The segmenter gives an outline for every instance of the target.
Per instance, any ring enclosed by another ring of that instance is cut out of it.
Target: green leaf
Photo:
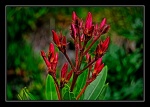
[[[68,91],[69,91],[70,87],[66,84],[65,85],[62,89],[62,95],[64,98],[64,94]]]
[[[73,92],[67,92],[64,94],[64,98],[62,99],[67,100],[76,100],[75,96]]]
[[[105,97],[107,91],[108,85],[108,83],[104,85],[101,92],[100,93],[97,99],[98,100],[103,100]]]
[[[36,98],[30,93],[29,92],[25,86],[20,92],[17,97],[19,98],[17,99],[24,100],[36,100]]]
[[[19,93],[17,97],[19,98],[17,99],[24,100],[25,99],[24,92],[22,88],[21,91]]]
[[[29,92],[25,86],[24,91],[27,97],[31,100],[36,100],[36,98],[30,93]]]
[[[65,92],[63,98],[63,100],[76,100],[75,96],[73,92],[70,92],[70,88],[67,84],[65,88],[64,86]]]
[[[87,69],[80,75],[79,76],[77,79],[76,85],[73,91],[75,94],[75,96],[77,96],[84,86],[86,82],[88,71],[88,69]],[[83,62],[81,66],[81,70],[82,69],[88,64],[85,62]],[[83,99],[83,93],[82,96],[78,99],[81,100]]]
[[[85,91],[84,96],[84,100],[96,100],[98,97],[105,83],[107,76],[107,66],[104,66],[104,67],[100,73],[92,83],[88,86],[87,85],[87,89]]]
[[[57,92],[56,89],[54,81],[52,76],[48,74],[46,80],[46,99],[49,100],[58,100]]]

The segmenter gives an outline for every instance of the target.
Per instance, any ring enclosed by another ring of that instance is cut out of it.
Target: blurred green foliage
[[[108,50],[104,56],[103,61],[108,67],[108,76],[106,80],[109,84],[109,87],[106,94],[105,100],[143,100],[144,94],[144,72],[143,57],[144,46],[143,42],[144,36],[144,7],[136,6],[128,6],[118,7],[113,6],[105,7],[107,6],[95,7],[81,7],[77,6],[65,7],[55,7],[57,6],[49,7],[37,7],[39,6],[31,7],[26,6],[24,7],[15,7],[7,6],[6,9],[7,39],[7,69],[6,73],[7,77],[7,82],[6,86],[7,90],[7,100],[18,100],[17,95],[23,87],[27,87],[30,93],[31,93],[39,100],[45,99],[45,77],[44,72],[46,67],[40,55],[40,50],[39,52],[35,52],[32,45],[27,40],[24,35],[28,35],[28,33],[33,32],[39,27],[39,20],[47,20],[51,17],[55,18],[56,25],[56,31],[62,30],[66,35],[69,31],[68,26],[70,26],[71,20],[72,11],[75,11],[79,17],[85,21],[86,16],[89,11],[92,12],[93,20],[94,25],[96,22],[100,23],[103,17],[107,17],[107,23],[110,24],[111,28],[107,34],[102,36],[103,39],[107,35],[111,37],[111,42]],[[96,42],[90,51],[92,54],[98,42]],[[43,21],[42,24],[45,22]]]

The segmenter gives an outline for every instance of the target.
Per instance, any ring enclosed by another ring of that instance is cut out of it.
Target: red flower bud
[[[53,62],[55,56],[54,53],[54,45],[51,43],[50,42],[49,51],[48,58],[49,62]]]
[[[52,63],[54,60],[55,56],[54,52],[48,55],[50,56],[47,58],[49,58],[49,62]]]
[[[43,58],[48,68],[52,66],[51,65],[50,63],[46,57],[45,52],[43,51],[41,51],[41,55]]]
[[[86,17],[85,27],[84,31],[83,31],[85,35],[90,36],[91,36],[93,31],[94,31],[94,25],[92,25],[92,15],[89,11],[87,18]]]
[[[102,70],[102,68],[104,67],[104,63],[102,63],[102,57],[97,60],[95,64],[94,71],[93,70],[92,77],[93,79],[96,78],[96,76],[100,73],[101,70]],[[102,64],[101,63],[102,63]]]
[[[58,62],[58,53],[55,54],[54,62],[53,63],[57,64]]]
[[[65,46],[67,45],[66,36],[63,36],[62,39],[62,45]]]
[[[61,47],[61,46],[58,35],[56,33],[54,30],[52,30],[53,38],[54,43],[59,47]]]
[[[103,34],[107,33],[110,28],[110,25],[105,25],[102,31],[102,35]]]
[[[56,70],[56,69],[58,61],[58,54],[57,52],[54,56],[53,62],[51,62],[52,66],[51,67],[55,72]]]
[[[73,11],[72,15],[72,19],[74,22],[77,18],[77,16],[75,12]]]
[[[50,42],[49,49],[49,53],[51,53],[49,54],[54,53],[54,45],[51,43]]]
[[[103,27],[104,27],[106,23],[106,18],[103,18],[103,19],[100,24],[100,29],[101,31]]]
[[[68,67],[68,63],[65,63],[62,68],[61,71],[61,78],[65,78],[67,71]]]
[[[71,24],[71,35],[74,40],[76,38],[76,34],[77,32],[74,24]]]
[[[92,15],[89,11],[88,14],[88,15],[86,19],[85,25],[85,29],[90,29],[92,25]]]
[[[102,45],[102,50],[104,53],[107,49],[110,41],[110,37],[108,36],[105,40]]]
[[[97,71],[97,75],[100,73],[104,66],[104,63],[103,63],[98,67]]]
[[[46,57],[46,55],[44,51],[42,49],[41,54],[41,56],[44,57]]]
[[[98,71],[97,70],[101,64],[102,60],[102,58],[100,58],[96,61],[94,69],[94,70]]]
[[[105,40],[106,41],[102,41],[97,45],[96,52],[97,56],[100,57],[105,53],[108,48],[110,40],[110,39],[109,35]]]
[[[72,69],[67,75],[66,79],[65,80],[67,83],[69,81],[72,75],[73,71]]]

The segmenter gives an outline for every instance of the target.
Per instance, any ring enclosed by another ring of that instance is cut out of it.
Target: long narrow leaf
[[[58,100],[57,92],[56,89],[54,81],[52,76],[48,74],[46,80],[46,99],[49,100]]]
[[[21,90],[17,97],[19,98],[17,99],[24,100],[36,100],[36,98],[30,93],[29,92],[25,86],[22,90],[21,88]]]
[[[76,85],[76,86],[73,92],[74,92],[76,96],[78,95],[81,90],[84,86],[86,82],[88,71],[88,69],[87,69],[80,75],[79,76],[77,80]],[[88,64],[84,62],[81,66],[81,69],[85,68],[83,67],[87,65]],[[83,99],[83,95],[82,95],[79,100],[82,100]]]
[[[74,93],[72,92],[70,92],[70,87],[67,85],[66,84],[65,90],[64,97],[63,95],[63,100],[76,100],[75,97]]]
[[[107,66],[105,66],[102,70],[101,72],[93,82],[89,85],[85,91],[84,96],[84,100],[96,100],[98,97],[105,83],[107,76]]]
[[[30,93],[29,92],[25,86],[24,90],[26,94],[29,98],[31,100],[36,100],[36,98]]]
[[[104,85],[103,88],[98,97],[97,100],[104,100],[107,90],[108,86],[108,83]]]

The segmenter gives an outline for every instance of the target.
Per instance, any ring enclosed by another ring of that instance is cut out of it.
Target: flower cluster
[[[89,69],[89,73],[91,73],[92,74],[88,76],[86,83],[86,85],[88,85],[93,81],[94,81],[103,68],[104,67],[104,63],[102,63],[102,57],[107,50],[110,42],[110,38],[108,35],[105,40],[98,39],[104,34],[107,33],[110,27],[111,26],[107,24],[106,18],[103,18],[100,24],[93,24],[92,19],[92,15],[89,11],[85,21],[85,22],[77,16],[77,15],[73,10],[72,17],[72,21],[70,29],[70,35],[72,38],[74,43],[75,49],[75,63],[72,62],[69,57],[66,49],[67,43],[66,36],[62,35],[62,33],[58,34],[55,30],[52,30],[53,40],[58,49],[63,53],[66,58],[68,62],[65,63],[62,67],[61,71],[61,75],[60,84],[57,83],[56,78],[56,68],[58,61],[58,53],[54,51],[54,46],[51,42],[49,48],[48,59],[45,54],[44,51],[41,51],[41,55],[43,58],[48,68],[48,73],[53,76],[54,79],[57,84],[57,88],[62,89],[66,83],[70,80],[70,79],[73,74],[73,78],[71,86],[70,91],[73,91],[76,81],[79,75],[85,71],[87,69]],[[92,56],[88,53],[91,48],[96,41],[99,41],[99,43],[96,48],[94,57]],[[83,62],[84,57],[86,57],[87,66],[86,66],[82,69],[81,70],[81,66]],[[71,71],[67,73],[69,64],[71,67]],[[88,46],[87,44],[90,40],[90,44]]]

